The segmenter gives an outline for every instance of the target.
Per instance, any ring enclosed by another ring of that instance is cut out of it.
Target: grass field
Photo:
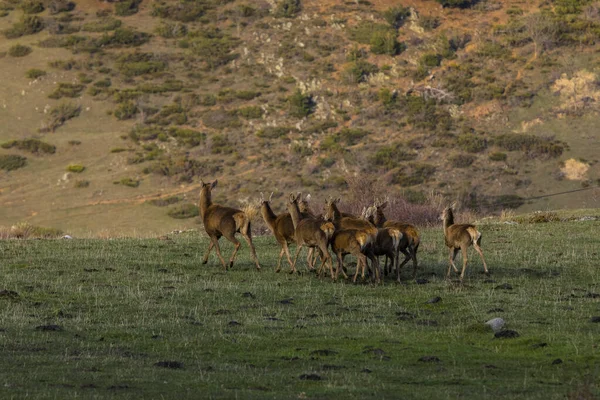
[[[257,251],[264,270],[255,271],[245,245],[233,270],[223,272],[214,253],[206,266],[200,263],[208,241],[198,236],[173,236],[171,240],[141,239],[7,240],[0,243],[0,398],[145,398],[464,398],[591,399],[600,395],[600,323],[592,322],[600,319],[600,220],[511,225],[494,223],[479,225],[484,236],[483,247],[492,276],[482,275],[482,264],[473,250],[465,284],[445,281],[446,255],[441,228],[424,230],[418,283],[408,281],[409,271],[404,271],[407,284],[401,286],[388,279],[383,286],[330,281],[306,273],[300,276],[273,273],[278,249],[272,237],[256,237]],[[485,321],[500,316],[519,337],[500,339],[483,327]],[[227,256],[233,247],[223,244]]]

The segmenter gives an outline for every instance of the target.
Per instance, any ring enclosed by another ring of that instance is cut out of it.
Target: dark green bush
[[[120,103],[114,111],[113,114],[118,120],[125,120],[130,119],[135,117],[139,110],[136,104],[132,101],[126,101],[125,103]]]
[[[118,28],[122,25],[122,21],[118,19],[108,17],[110,18],[104,18],[94,21],[86,23],[82,25],[82,31],[91,32],[105,32],[114,30]]]
[[[206,135],[205,133],[189,129],[172,127],[168,129],[168,134],[176,139],[179,145],[189,147],[194,147],[200,145],[206,141]]]
[[[205,15],[207,11],[211,9],[213,5],[207,1],[183,0],[176,3],[164,1],[157,1],[153,3],[152,16],[184,22],[190,22],[198,20]]]
[[[65,97],[74,98],[80,96],[85,87],[85,86],[81,84],[65,83],[59,83],[58,86],[48,97],[52,99],[59,99]]]
[[[237,113],[234,111],[230,111],[223,109],[216,110],[212,110],[207,112],[202,118],[204,125],[210,128],[220,130],[226,128],[237,128],[241,126],[241,122],[237,116]]]
[[[178,203],[182,200],[180,197],[176,196],[170,196],[170,197],[154,199],[147,201],[147,203],[151,204],[151,205],[159,207],[163,207]]]
[[[10,39],[15,38],[21,37],[21,36],[34,34],[44,29],[44,24],[41,18],[34,16],[23,15],[19,21],[13,24],[12,28],[8,29],[3,32],[6,38]]]
[[[164,126],[169,125],[184,125],[187,121],[187,111],[182,107],[180,103],[175,103],[166,105],[154,116],[147,121],[150,123]]]
[[[390,26],[396,29],[402,26],[407,19],[410,15],[410,8],[399,5],[399,6],[392,7],[383,12],[383,16]]]
[[[471,7],[480,1],[478,0],[435,0],[439,3],[444,7],[457,8],[467,8]]]
[[[370,74],[378,72],[378,67],[363,60],[357,60],[357,61],[347,64],[343,71],[343,78],[346,83],[350,84],[354,84],[364,82]]]
[[[421,184],[426,182],[434,175],[436,170],[435,166],[429,164],[417,163],[410,163],[407,168],[404,168],[398,172],[394,177],[393,175],[392,183],[399,184],[400,186],[407,187]]]
[[[53,15],[63,12],[67,12],[71,11],[75,8],[76,4],[72,1],[66,0],[49,0],[51,1],[47,2],[48,8],[50,10],[50,14]]]
[[[77,188],[85,188],[89,187],[90,183],[88,180],[76,180],[74,184],[74,187]]]
[[[367,131],[359,128],[349,128],[343,127],[337,135],[340,139],[343,142],[347,145],[350,146],[354,145],[360,142],[360,141],[371,133]]]
[[[558,157],[563,153],[565,146],[563,143],[547,138],[541,138],[533,135],[513,133],[509,133],[500,135],[494,138],[493,143],[497,146],[508,151],[522,151],[533,157],[539,156]]]
[[[56,150],[56,146],[46,143],[38,139],[25,139],[23,140],[13,140],[2,144],[1,147],[6,149],[13,148],[18,148],[16,149],[27,151],[34,154],[54,154]]]
[[[214,134],[211,139],[211,154],[230,154],[235,150],[233,146],[229,140],[227,136],[220,134]]]
[[[42,70],[33,68],[26,71],[26,77],[30,79],[37,79],[41,77],[46,75],[46,72]]]
[[[457,141],[458,146],[465,151],[472,153],[477,153],[482,151],[487,148],[487,141],[485,138],[478,135],[472,134],[466,133],[468,134],[462,134],[458,136]]]
[[[188,44],[192,54],[199,56],[201,61],[205,63],[208,69],[212,69],[224,65],[237,58],[239,54],[231,53],[232,49],[238,44],[238,40],[226,35],[217,29],[204,31],[195,32],[189,40]]]
[[[440,54],[433,54],[429,53],[422,56],[420,60],[420,64],[426,67],[436,67],[440,66],[442,58]]]
[[[419,19],[419,24],[423,29],[427,31],[431,31],[435,29],[440,26],[441,23],[438,17],[434,16],[430,16],[424,15],[426,16],[421,16]]]
[[[402,104],[407,115],[408,122],[414,125],[415,127],[444,133],[450,130],[452,126],[452,120],[450,114],[442,107],[437,105],[434,99],[426,100],[420,96],[410,96],[410,95],[400,99],[402,100]]]
[[[182,23],[178,22],[172,23],[163,21],[156,29],[156,33],[160,36],[164,38],[179,38],[184,37],[188,34],[188,29],[186,25]]]
[[[138,12],[138,7],[142,0],[122,0],[114,4],[114,11],[115,15],[120,16],[127,16],[135,14]]]
[[[32,48],[31,47],[18,44],[11,46],[8,51],[8,54],[12,57],[23,57],[28,55],[32,52]]]
[[[164,71],[167,67],[167,63],[159,59],[152,53],[133,53],[127,54],[118,57],[115,64],[120,73],[129,77],[155,73]]]
[[[111,34],[105,34],[96,42],[99,47],[112,47],[116,48],[123,47],[137,47],[149,41],[151,36],[147,33],[143,32],[138,32],[129,28],[118,28]]]
[[[307,94],[303,94],[298,88],[292,95],[288,97],[287,101],[288,105],[288,113],[291,117],[298,118],[302,118],[306,117],[312,113],[314,109],[315,104],[311,96]]]
[[[274,16],[280,18],[294,18],[301,10],[301,5],[300,0],[279,0],[275,8],[274,12]]]
[[[191,218],[195,217],[199,215],[199,210],[198,206],[190,203],[186,203],[172,207],[167,213],[167,215],[173,218],[180,219],[184,219]]]
[[[161,128],[154,126],[147,126],[137,125],[132,128],[129,134],[129,138],[135,142],[142,141],[147,141],[156,139],[163,131]]]
[[[394,144],[381,147],[370,157],[370,160],[374,165],[384,167],[387,169],[392,169],[398,167],[401,162],[406,161],[413,160],[417,157],[417,153],[415,151],[403,149],[401,143],[396,143]]]
[[[276,139],[287,135],[293,128],[287,127],[277,127],[267,126],[257,131],[256,136],[260,138],[269,139]]]
[[[238,114],[247,119],[257,119],[261,118],[264,112],[263,111],[261,107],[257,106],[247,106],[249,107],[245,107],[238,109]]]
[[[450,157],[449,158],[450,165],[454,168],[466,168],[472,165],[476,158],[475,156],[468,154],[458,154]]]
[[[244,90],[240,91],[236,91],[234,95],[235,95],[236,98],[243,100],[251,100],[257,97],[261,96],[261,93],[259,92],[248,90]]]
[[[115,184],[119,184],[130,187],[135,188],[137,188],[140,184],[140,182],[141,181],[130,178],[122,178],[121,180],[113,182]]]
[[[79,116],[81,109],[81,107],[72,103],[61,103],[50,110],[46,119],[44,128],[40,129],[40,132],[53,132],[59,127],[63,125],[68,120]]]
[[[370,45],[372,38],[375,34],[379,35],[392,34],[395,38],[396,33],[396,29],[384,24],[380,24],[369,21],[361,21],[358,25],[354,27],[349,29],[349,38],[354,41],[358,42],[362,44]]]
[[[397,37],[396,32],[391,31],[375,31],[371,37],[370,42],[370,49],[372,53],[377,54],[386,54],[392,56],[396,55],[405,50],[405,46],[397,41]]]
[[[45,9],[43,2],[35,0],[26,0],[21,3],[21,8],[24,12],[26,14],[35,14],[43,12]]]
[[[7,154],[9,155],[0,155],[0,168],[6,171],[10,171],[18,169],[24,167],[27,163],[26,158],[18,155]]]

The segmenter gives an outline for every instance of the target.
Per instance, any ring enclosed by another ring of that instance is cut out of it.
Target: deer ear
[[[296,201],[296,198],[294,194],[292,193],[290,193],[289,196],[289,202],[292,203]]]
[[[272,198],[274,192],[271,192],[270,196],[268,201],[271,202]]]
[[[335,205],[336,204],[340,203],[341,199],[339,198],[338,198],[334,200]]]
[[[215,180],[211,185],[211,189],[213,189],[217,186],[218,180]]]
[[[310,201],[311,197],[311,194],[307,194],[305,197],[305,199],[306,201]]]
[[[381,203],[380,208],[384,209],[388,205],[388,201],[386,200],[382,205]]]

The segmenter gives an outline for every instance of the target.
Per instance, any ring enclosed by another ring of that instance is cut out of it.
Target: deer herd
[[[364,208],[360,216],[343,213],[338,208],[339,199],[330,198],[326,201],[323,215],[314,214],[309,207],[310,195],[290,194],[286,204],[288,212],[276,215],[271,206],[272,195],[267,199],[261,194],[260,207],[248,206],[241,210],[212,203],[211,192],[217,185],[217,180],[211,183],[201,182],[199,209],[205,230],[211,240],[203,259],[203,264],[207,263],[211,251],[214,247],[224,269],[233,266],[240,244],[235,235],[240,232],[248,244],[257,270],[261,269],[251,235],[251,222],[259,211],[281,248],[275,272],[281,271],[281,262],[284,253],[290,266],[290,273],[296,273],[298,256],[303,246],[308,248],[307,269],[314,272],[317,256],[321,262],[317,273],[320,277],[328,269],[332,280],[337,280],[340,273],[347,279],[344,257],[351,253],[357,260],[353,283],[360,274],[363,281],[368,270],[373,283],[382,282],[382,272],[378,257],[385,256],[384,273],[389,274],[395,267],[396,279],[400,284],[400,272],[403,266],[412,260],[413,266],[412,280],[416,278],[418,265],[417,254],[420,243],[420,236],[415,226],[399,221],[387,220],[384,213],[388,201],[376,201],[373,206]],[[482,258],[485,274],[489,273],[481,248],[481,233],[472,224],[454,224],[453,205],[444,209],[441,218],[443,222],[445,243],[449,250],[449,263],[446,277],[450,278],[451,268],[458,274],[454,261],[460,249],[463,262],[460,281],[464,279],[467,262],[467,249],[472,245]],[[235,245],[228,265],[221,254],[219,239],[223,236]],[[296,251],[292,260],[289,248],[292,243],[296,243]],[[335,256],[338,264],[335,268],[329,248]],[[400,263],[400,252],[404,258]]]

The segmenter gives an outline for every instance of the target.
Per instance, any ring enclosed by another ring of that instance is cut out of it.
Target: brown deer
[[[462,282],[465,274],[467,263],[467,250],[471,244],[479,254],[483,263],[485,273],[489,274],[482,250],[480,247],[482,235],[473,224],[454,224],[453,206],[445,208],[441,216],[443,222],[445,242],[450,251],[449,258],[450,263],[448,267],[447,278],[449,278],[452,267],[457,274],[458,270],[454,264],[454,260],[459,250],[462,250],[463,265],[459,280]]]
[[[338,262],[338,266],[336,272],[335,278],[337,280],[340,270],[346,279],[347,277],[343,265],[343,260],[345,255],[350,254],[354,255],[357,259],[357,266],[353,281],[355,283],[362,265],[362,277],[364,281],[365,267],[367,263],[367,257],[374,257],[372,253],[368,253],[366,249],[370,239],[368,233],[362,230],[348,229],[335,231],[330,241],[331,247],[337,258]]]
[[[210,236],[211,241],[202,263],[206,265],[211,250],[214,246],[225,271],[227,266],[223,257],[222,257],[219,245],[219,239],[223,236],[234,244],[235,248],[231,256],[229,263],[229,268],[233,267],[235,258],[241,244],[236,238],[235,234],[240,232],[250,247],[252,257],[256,265],[256,269],[260,271],[260,266],[256,254],[255,248],[252,242],[251,233],[251,220],[257,215],[257,209],[254,207],[249,207],[244,211],[238,209],[227,207],[212,203],[211,192],[217,185],[217,180],[211,183],[205,183],[201,181],[202,185],[200,195],[199,209],[206,233]]]
[[[331,278],[335,279],[333,270],[333,266],[330,255],[327,248],[334,231],[334,225],[330,222],[308,216],[303,216],[300,212],[298,205],[301,194],[295,195],[293,193],[289,195],[289,200],[287,204],[287,208],[291,216],[295,231],[294,236],[297,246],[296,253],[292,265],[292,272],[296,272],[295,265],[301,248],[305,246],[317,248],[320,252],[322,264],[319,273],[323,269],[326,262],[329,263]]]
[[[418,265],[417,258],[417,253],[420,242],[420,237],[418,231],[413,225],[397,221],[387,220],[383,211],[388,206],[388,201],[382,202],[376,200],[374,205],[375,209],[375,213],[373,219],[373,223],[378,227],[392,227],[398,229],[403,234],[398,246],[397,257],[399,261],[399,254],[401,251],[406,258],[397,267],[397,273],[399,276],[401,268],[412,259],[413,263],[413,279],[417,278],[416,277]]]
[[[403,235],[399,229],[391,227],[386,227],[384,228],[378,228],[376,239],[373,246],[373,252],[375,256],[380,256],[385,255],[386,259],[384,269],[389,268],[390,270],[396,265],[397,276],[397,281],[401,283],[399,270],[396,264],[397,262],[398,247]],[[369,207],[368,209],[364,209],[361,218],[370,221],[372,224],[375,212],[375,207]],[[389,261],[389,267],[388,264],[388,259]],[[386,271],[386,276],[388,272]]]
[[[377,229],[373,224],[366,220],[345,214],[339,211],[337,205],[340,201],[340,198],[334,199],[330,197],[325,204],[324,218],[334,223],[336,231],[353,230],[357,230],[365,232],[367,235],[367,241],[364,249],[366,257],[372,261],[373,273],[373,280],[379,283],[381,278],[381,273],[378,260],[373,253],[373,246],[375,242],[377,234]],[[361,267],[359,259],[357,262],[357,270]],[[362,265],[363,273],[367,265]]]

